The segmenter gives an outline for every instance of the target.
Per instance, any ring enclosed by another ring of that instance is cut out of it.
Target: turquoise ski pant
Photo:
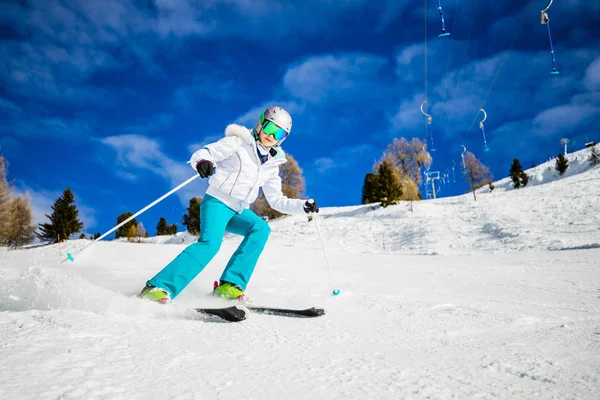
[[[200,206],[201,223],[200,230],[200,240],[188,246],[172,261],[146,284],[168,290],[172,298],[175,298],[208,264],[218,252],[225,232],[244,236],[243,240],[230,259],[219,281],[226,281],[239,286],[245,290],[259,257],[263,250],[271,230],[268,224],[251,210],[245,209],[239,214],[214,197],[206,194]]]

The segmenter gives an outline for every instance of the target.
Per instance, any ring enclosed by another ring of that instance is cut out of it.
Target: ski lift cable
[[[468,54],[474,23],[476,7],[474,3],[473,10],[471,16],[471,21],[469,26],[469,30],[467,38],[467,46],[466,46],[463,58],[466,58]],[[456,85],[453,92],[457,92],[460,87],[462,81],[462,77],[465,69],[465,64],[460,69],[458,76]],[[453,111],[448,114],[446,126],[445,131],[447,132],[449,128],[450,123],[453,119],[455,112]]]
[[[448,66],[447,71],[450,71],[452,64],[452,59],[453,51],[455,40],[453,34],[450,46],[449,44]],[[455,11],[453,17],[452,32],[455,32],[458,10],[458,0],[456,0]],[[446,78],[444,85],[444,89],[442,97],[442,100],[445,100],[447,95],[450,84],[450,80]],[[442,121],[445,116],[445,108],[442,108],[440,114],[439,121]]]
[[[424,69],[425,91],[425,99],[423,103],[422,101],[421,108],[422,113],[423,111],[423,104],[426,104],[428,101],[428,70],[427,47],[427,0],[424,0]],[[428,122],[425,127],[425,143],[427,143],[428,128],[432,117],[429,116],[427,122]]]
[[[429,101],[428,100],[428,71],[427,48],[427,0],[424,0],[424,67],[425,89],[425,102]]]
[[[470,133],[476,121],[480,109],[484,108],[486,102],[496,82],[511,51],[515,44],[517,39],[530,12],[533,5],[533,0],[530,0],[527,8],[525,12],[522,17],[521,22],[513,38],[510,46],[507,50],[495,76],[477,112],[474,117],[467,134]]]

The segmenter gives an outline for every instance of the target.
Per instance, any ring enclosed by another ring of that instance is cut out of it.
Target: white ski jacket
[[[262,165],[257,152],[258,148],[251,129],[235,124],[230,124],[225,131],[225,137],[213,143],[207,145],[193,154],[189,162],[195,171],[198,162],[204,159],[212,162],[216,172],[209,178],[209,186],[205,193],[218,199],[239,214],[257,199],[261,187],[270,207],[284,214],[303,214],[305,200],[288,198],[282,194],[281,179],[279,175],[279,166],[287,161],[282,148],[273,149],[278,153],[274,156],[269,154],[267,161]]]

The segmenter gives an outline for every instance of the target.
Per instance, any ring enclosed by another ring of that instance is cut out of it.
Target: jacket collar
[[[253,131],[243,126],[236,124],[231,124],[226,127],[225,132],[225,136],[233,136],[237,137],[248,144],[252,145],[256,148],[257,146]],[[279,164],[287,161],[284,151],[279,147],[273,147],[276,153],[273,157],[274,161]]]

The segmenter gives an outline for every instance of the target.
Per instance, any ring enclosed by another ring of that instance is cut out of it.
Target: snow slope
[[[528,185],[529,187],[537,185],[544,184],[580,174],[594,168],[598,168],[598,166],[594,167],[590,164],[589,160],[592,152],[592,148],[585,148],[569,154],[564,157],[568,160],[569,167],[562,176],[555,170],[556,159],[549,160],[535,167],[525,170],[530,179]],[[496,191],[503,190],[514,190],[510,176],[493,183]],[[600,152],[600,144],[593,146],[597,152]]]
[[[491,194],[488,189],[481,189],[475,202],[471,193],[461,196],[416,202],[404,202],[396,206],[385,209],[371,206],[360,206],[323,209],[322,233],[327,239],[327,246],[340,252],[352,252],[444,255],[501,253],[520,251],[534,251],[600,248],[600,214],[598,208],[600,201],[600,165],[578,174],[559,179],[547,174],[548,181],[544,184],[532,185],[521,189],[499,190],[504,184],[505,179],[497,182],[497,187]],[[320,247],[314,227],[309,224],[299,224],[307,218],[300,216],[293,216],[272,222],[273,242],[285,246],[298,246],[315,249]],[[542,165],[539,171],[545,170],[546,166]]]
[[[303,307],[320,304],[328,309],[327,315],[314,320],[255,315],[240,324],[228,324],[195,315],[189,308],[223,303],[206,295],[241,238],[227,237],[217,257],[170,306],[162,306],[135,298],[145,281],[180,252],[192,237],[155,238],[148,243],[99,242],[76,256],[76,262],[59,264],[66,251],[81,249],[85,241],[13,251],[0,250],[0,394],[3,399],[361,399],[383,398],[402,399],[597,399],[600,388],[600,222],[598,211],[600,169],[594,169],[523,189],[481,193],[475,203],[470,195],[419,202],[378,209],[368,206],[324,208],[318,221],[308,222],[304,216],[291,216],[271,223],[273,233],[246,294],[257,304]],[[316,229],[319,221],[335,280],[332,284]],[[341,289],[341,296],[331,296],[333,287]]]

